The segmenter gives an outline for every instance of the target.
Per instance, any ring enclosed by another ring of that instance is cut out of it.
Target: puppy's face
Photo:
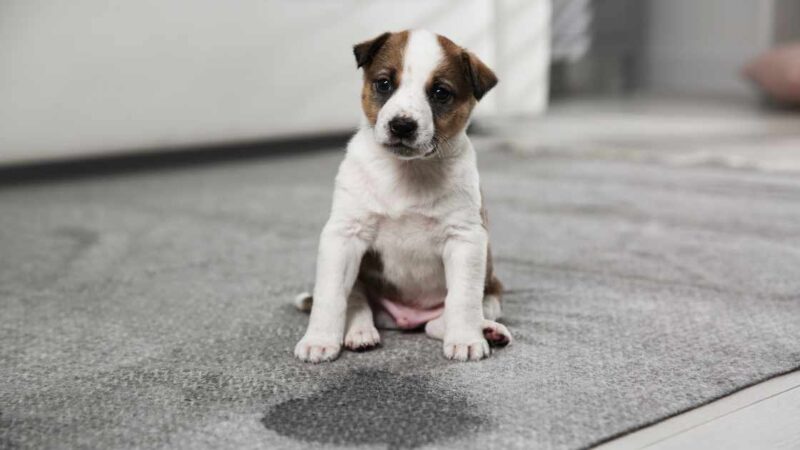
[[[358,67],[363,67],[362,107],[377,142],[401,159],[429,158],[451,138],[465,128],[473,107],[497,82],[496,75],[473,54],[459,47],[447,38],[422,30],[383,34],[371,40],[355,45],[354,52]]]

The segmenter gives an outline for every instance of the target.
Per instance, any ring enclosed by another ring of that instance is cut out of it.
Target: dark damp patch
[[[478,431],[488,423],[488,419],[477,415],[465,396],[454,390],[444,391],[434,386],[426,376],[402,376],[380,370],[362,370],[352,372],[341,382],[333,385],[310,397],[288,400],[273,407],[261,421],[268,428],[282,435],[306,441],[340,445],[387,445],[390,449],[411,448],[433,443],[451,437],[460,437]]]
[[[99,236],[98,232],[81,227],[64,226],[54,230],[55,235],[65,236],[72,239],[76,242],[80,249],[84,249],[90,247],[98,241]]]

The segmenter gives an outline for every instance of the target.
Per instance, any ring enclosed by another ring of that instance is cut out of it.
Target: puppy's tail
[[[313,302],[313,298],[311,294],[307,292],[302,293],[297,295],[294,300],[294,304],[297,309],[303,312],[310,312]]]

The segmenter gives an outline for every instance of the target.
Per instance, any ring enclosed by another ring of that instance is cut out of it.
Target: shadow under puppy
[[[414,329],[424,325],[427,335],[442,340],[445,357],[462,361],[482,359],[490,355],[490,344],[501,346],[511,342],[510,332],[499,322],[502,285],[493,274],[488,238],[486,214],[480,189],[475,152],[465,132],[474,105],[498,82],[494,73],[477,57],[446,38],[424,30],[387,33],[353,47],[357,66],[364,69],[361,101],[365,120],[350,142],[336,178],[331,215],[321,234],[313,298],[303,293],[297,299],[297,306],[311,311],[307,331],[294,350],[297,359],[312,362],[334,360],[340,353],[342,344],[353,351],[372,348],[381,342],[377,328]]]

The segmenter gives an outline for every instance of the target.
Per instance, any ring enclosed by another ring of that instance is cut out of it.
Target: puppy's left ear
[[[474,96],[478,101],[497,84],[498,80],[494,72],[485,65],[477,56],[466,50],[462,50],[461,55],[461,59],[465,74],[472,87]]]
[[[374,57],[384,44],[391,34],[392,33],[386,32],[373,39],[357,44],[353,48],[353,50],[357,64],[357,68],[359,68],[370,63]]]

